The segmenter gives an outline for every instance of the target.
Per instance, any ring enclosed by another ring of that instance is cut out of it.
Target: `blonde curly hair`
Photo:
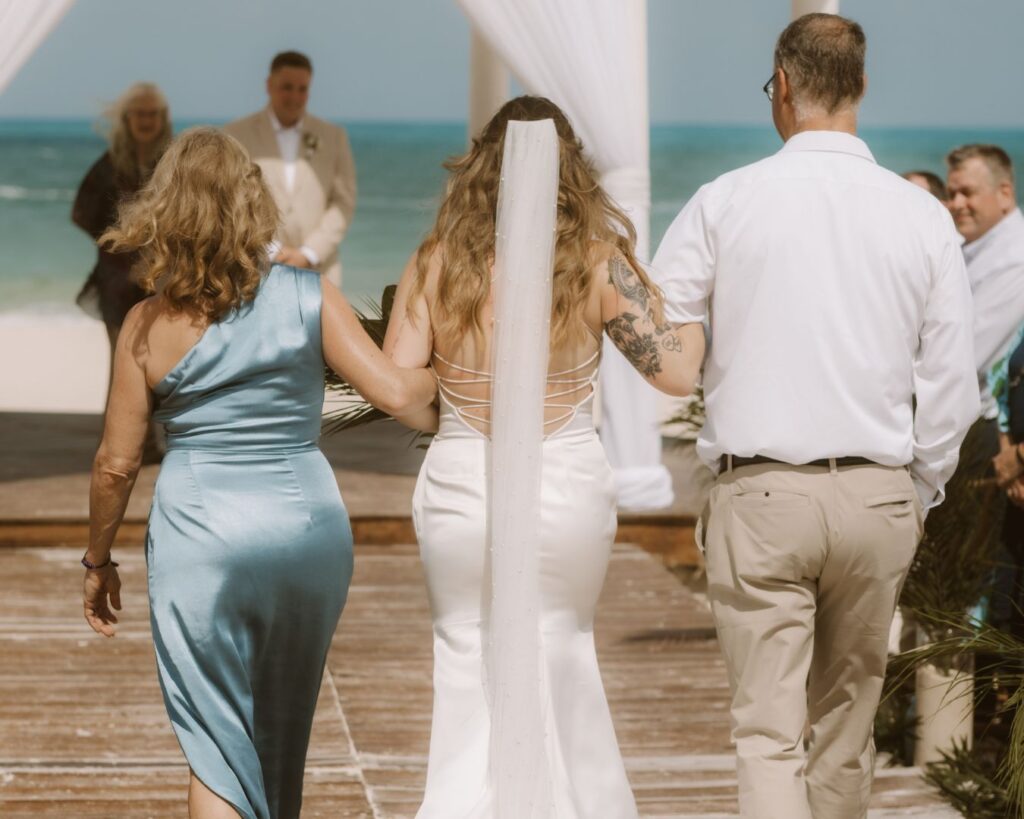
[[[252,300],[269,265],[268,247],[278,226],[279,213],[260,171],[239,142],[213,127],[196,127],[183,132],[171,144],[155,168],[152,177],[136,197],[122,204],[117,224],[101,236],[99,244],[114,252],[138,251],[141,259],[137,271],[140,287],[151,292],[159,291],[173,309],[198,314],[214,322]]]
[[[661,295],[635,258],[636,231],[630,220],[600,187],[595,169],[564,113],[552,101],[540,96],[521,96],[506,103],[473,140],[469,151],[444,163],[451,175],[434,226],[418,249],[417,273],[410,303],[410,318],[414,298],[425,289],[431,259],[438,253],[441,265],[436,302],[440,307],[432,318],[435,334],[444,344],[467,333],[482,333],[480,314],[490,292],[490,268],[494,260],[497,200],[507,122],[553,119],[560,144],[559,180],[550,341],[555,348],[580,338],[585,329],[583,314],[590,285],[592,268],[614,249],[620,253],[653,295],[655,315],[661,316]]]

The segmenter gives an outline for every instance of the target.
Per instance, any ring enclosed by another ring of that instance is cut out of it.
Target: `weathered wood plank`
[[[80,616],[78,552],[74,547],[19,547],[0,552],[0,817],[127,819],[183,817],[187,770],[165,715],[157,682],[146,607],[145,568],[140,548],[121,553],[125,608],[118,637],[109,641],[93,636]],[[634,548],[617,547],[613,557],[595,631],[603,675],[630,778],[644,817],[727,817],[736,815],[735,764],[730,750],[725,675],[706,607],[651,557]],[[360,545],[348,605],[332,644],[310,747],[304,817],[362,817],[403,819],[414,816],[424,785],[431,710],[431,624],[415,545]],[[873,816],[948,816],[912,770],[881,771],[874,790]]]

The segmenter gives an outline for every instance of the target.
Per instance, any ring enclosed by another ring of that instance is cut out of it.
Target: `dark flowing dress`
[[[89,312],[91,303],[97,303],[100,318],[110,328],[120,328],[129,309],[147,296],[131,277],[132,268],[137,260],[137,253],[111,253],[97,246],[97,257],[89,277],[75,300]],[[122,200],[136,194],[142,181],[130,182],[122,179],[115,170],[110,154],[106,151],[89,169],[78,190],[72,210],[72,221],[92,237],[95,241],[116,222],[118,207]]]
[[[154,389],[160,404],[154,418],[165,425],[168,445],[154,493],[146,546],[152,627],[160,682],[172,725],[194,775],[247,819],[297,819],[300,813],[305,756],[327,653],[345,601],[352,571],[352,534],[332,469],[318,447],[324,391],[325,366],[321,346],[321,280],[316,272],[274,265],[251,303],[212,326]]]

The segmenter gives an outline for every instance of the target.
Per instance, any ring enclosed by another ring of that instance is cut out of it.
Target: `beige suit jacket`
[[[294,247],[307,246],[319,257],[318,270],[340,286],[341,270],[338,249],[354,214],[356,199],[356,172],[347,134],[345,129],[306,114],[302,122],[303,134],[296,163],[293,189],[288,191],[285,179],[284,166],[269,113],[266,109],[228,124],[223,130],[240,141],[260,167],[280,211],[281,223],[276,239],[282,244]]]

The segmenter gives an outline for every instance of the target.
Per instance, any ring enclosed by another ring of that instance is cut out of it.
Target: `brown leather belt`
[[[834,459],[836,467],[844,467],[866,465],[880,465],[876,462],[867,458],[855,456],[840,457],[833,459],[819,459],[803,464],[792,464],[776,459],[763,456],[742,457],[738,456],[732,456],[732,468],[734,469],[745,466],[768,464],[784,464],[788,466],[799,466],[830,467]],[[720,467],[723,472],[729,468],[729,455],[722,455],[720,459]]]

